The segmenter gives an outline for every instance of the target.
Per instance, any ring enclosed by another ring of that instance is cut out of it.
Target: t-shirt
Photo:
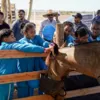
[[[69,35],[65,37],[65,40],[67,44],[72,43],[74,43],[75,38],[73,36]]]
[[[24,23],[28,23],[29,21],[25,19],[26,20],[20,21],[22,20],[17,20],[13,22],[12,27],[12,29],[14,33],[14,35],[17,41],[21,39],[22,37],[23,39],[23,33],[21,31],[21,24]]]
[[[5,29],[10,29],[10,26],[5,22],[4,21],[2,25],[0,25],[0,30]]]

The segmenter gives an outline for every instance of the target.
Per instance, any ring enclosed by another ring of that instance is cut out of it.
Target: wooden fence
[[[46,73],[46,71],[37,71],[35,72],[30,72],[20,73],[8,75],[0,76],[0,84],[4,84],[14,82],[14,83],[17,82],[26,81],[30,80],[39,79],[40,75],[40,73]],[[44,54],[36,53],[27,53],[21,52],[14,50],[9,50],[11,51],[7,50],[0,50],[0,58],[4,59],[6,58],[10,59],[11,58],[20,58],[35,57],[45,57],[49,54],[43,53]],[[65,97],[66,98],[76,97],[79,96],[83,96],[91,94],[100,93],[100,86],[95,86],[97,87],[87,88],[81,89],[69,91],[67,91],[67,93]],[[51,96],[47,95],[37,95],[39,96],[34,96],[25,98],[21,98],[15,99],[13,100],[54,100]],[[74,75],[78,74],[80,74],[75,72],[74,71]],[[73,75],[73,73],[69,75],[73,76],[71,75]]]

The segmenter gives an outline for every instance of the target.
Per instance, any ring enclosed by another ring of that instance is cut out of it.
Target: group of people
[[[42,15],[48,19],[44,20],[41,24],[41,27],[39,33],[39,35],[36,35],[36,24],[29,21],[25,19],[25,11],[23,10],[19,10],[18,13],[19,19],[14,22],[11,27],[5,22],[4,21],[4,15],[1,11],[0,14],[0,50],[17,50],[25,52],[34,52],[38,53],[49,52],[52,50],[53,46],[49,45],[53,42],[53,38],[55,30],[56,24],[60,22],[58,18],[60,14],[57,13],[50,10],[44,15]],[[65,40],[64,46],[69,46],[81,44],[94,41],[100,41],[100,10],[98,10],[97,15],[93,20],[91,23],[91,29],[89,29],[86,25],[82,23],[82,15],[79,13],[73,16],[75,21],[74,23],[67,21],[63,23],[64,25],[64,42]],[[29,72],[43,70],[47,70],[48,67],[46,65],[43,59],[41,58],[23,58],[19,59],[0,59],[0,75],[4,75],[18,73]],[[34,95],[34,89],[39,87],[39,80],[31,80],[33,81],[22,82],[18,82],[17,84],[18,98],[21,98],[30,96]],[[14,84],[12,83],[8,84],[4,84],[0,85],[0,100],[12,100],[13,96],[14,88]],[[43,92],[39,90],[38,91],[39,94],[43,94]],[[57,20],[54,20],[54,16],[55,18]]]
[[[2,26],[2,29],[0,31],[0,50],[17,50],[25,52],[33,52],[37,53],[50,52],[53,46],[54,45],[49,45],[52,43],[47,41],[46,41],[43,39],[38,35],[36,35],[36,26],[35,24],[24,19],[23,18],[23,17],[25,14],[24,10],[20,10],[19,13],[19,17],[20,19],[13,24],[12,29],[10,29],[9,25],[3,20],[4,16],[2,12],[0,12],[0,29]],[[42,70],[46,70],[47,68],[43,59],[41,58],[23,58],[21,59],[0,59],[0,75],[4,75],[18,73],[29,72]],[[31,80],[33,81],[21,82],[16,83],[17,85],[18,98],[22,98],[35,95],[34,94],[34,89],[39,87],[39,80]],[[12,100],[14,91],[14,83],[9,83],[11,84],[4,84],[0,85],[0,100]],[[43,92],[39,90],[38,91],[39,94],[43,94]],[[15,33],[18,32],[19,32],[19,34]],[[21,22],[22,21],[24,22]]]
[[[90,29],[84,24],[83,24],[81,20],[82,20],[82,15],[80,13],[76,13],[78,14],[74,15],[74,22],[76,23],[67,22],[69,21],[64,22],[64,32],[65,42],[67,46],[69,46],[81,44],[94,41],[100,41],[100,15],[97,15],[93,20],[91,23],[91,25]],[[96,13],[100,13],[100,9],[99,11]]]

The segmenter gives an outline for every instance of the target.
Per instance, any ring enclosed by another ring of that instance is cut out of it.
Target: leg
[[[28,97],[29,95],[29,88],[27,82],[18,82],[17,84],[18,94],[18,98]]]

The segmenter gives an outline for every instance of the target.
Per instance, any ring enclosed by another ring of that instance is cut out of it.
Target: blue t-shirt
[[[67,44],[72,43],[74,43],[75,38],[73,36],[69,35],[65,37],[65,40]]]

